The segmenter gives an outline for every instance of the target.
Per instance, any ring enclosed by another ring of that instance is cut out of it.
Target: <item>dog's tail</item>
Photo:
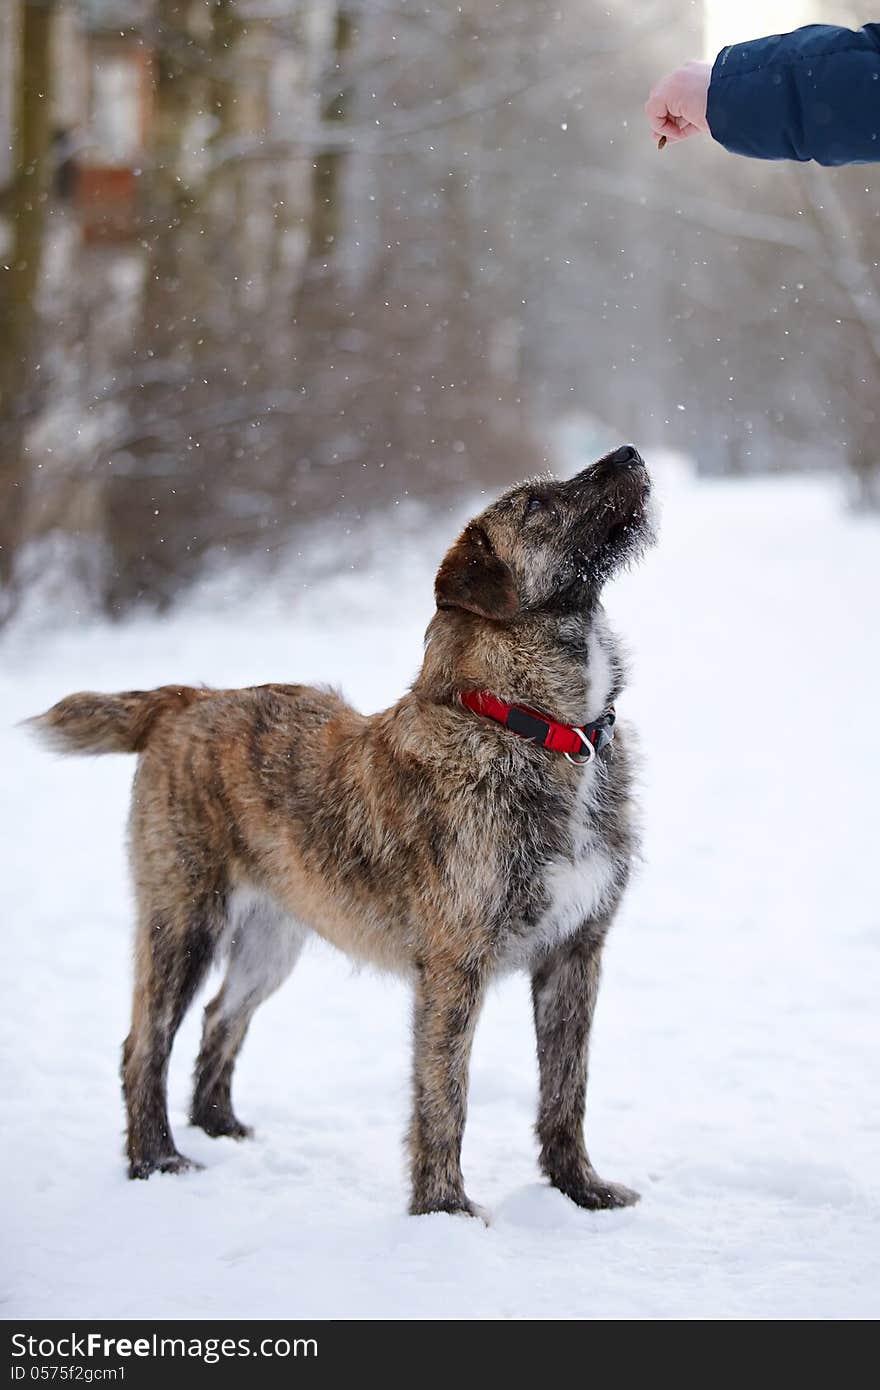
[[[158,721],[166,715],[183,711],[196,701],[210,697],[214,692],[208,689],[167,686],[149,691],[135,691],[112,694],[81,692],[67,696],[43,714],[24,722],[49,746],[59,752],[79,754],[138,753],[145,748]]]

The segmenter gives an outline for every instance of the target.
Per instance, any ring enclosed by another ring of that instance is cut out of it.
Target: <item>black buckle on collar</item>
[[[601,752],[614,741],[614,727],[616,720],[616,712],[612,706],[601,718],[585,728],[585,732],[589,738],[597,754]]]
[[[581,755],[563,754],[573,764],[585,764],[591,762],[613,742],[616,712],[611,706],[600,719],[582,728],[575,726],[575,732],[582,738],[585,752]]]

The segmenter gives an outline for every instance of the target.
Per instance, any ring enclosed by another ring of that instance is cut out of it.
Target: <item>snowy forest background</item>
[[[837,171],[738,160],[704,139],[656,153],[641,108],[663,70],[724,43],[819,18],[854,23],[879,16],[812,0],[642,0],[73,0],[0,1],[0,760],[10,792],[0,799],[0,838],[7,860],[1,1000],[0,1301],[7,1318],[876,1318],[880,1309],[878,1110],[880,907],[876,886],[880,681],[876,596],[880,590],[878,164]],[[404,1216],[403,1146],[410,1092],[410,990],[312,941],[288,984],[258,1011],[236,1075],[236,1106],[256,1131],[251,1144],[211,1138],[188,1125],[191,1067],[213,978],[183,1024],[168,1076],[172,1126],[203,1172],[129,1184],[121,1154],[120,1042],[129,1027],[132,905],[125,850],[131,759],[51,759],[18,724],[75,689],[146,689],[172,681],[229,688],[282,680],[336,685],[364,712],[389,707],[416,671],[439,559],[480,494],[544,466],[563,471],[629,439],[650,463],[662,514],[657,546],[602,597],[633,658],[619,716],[639,737],[643,858],[609,939],[593,1039],[586,1139],[598,1171],[643,1193],[637,1209],[587,1214],[539,1180],[533,1133],[537,1081],[529,979],[515,974],[489,994],[475,1040],[463,1161],[468,1188],[493,1223]]]
[[[626,4],[619,0],[33,0],[3,0],[0,28],[0,621],[30,598],[49,618],[95,608],[119,616],[141,602],[165,608],[205,570],[228,562],[272,565],[301,549],[311,527],[331,521],[341,536],[406,498],[439,503],[625,440],[686,452],[707,475],[836,468],[859,507],[880,505],[876,411],[880,340],[877,250],[880,183],[872,166],[834,171],[740,161],[702,140],[658,156],[645,130],[641,104],[663,69],[731,40],[818,17],[856,24],[868,17],[850,4]]]

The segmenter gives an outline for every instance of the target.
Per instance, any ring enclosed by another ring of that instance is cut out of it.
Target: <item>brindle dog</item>
[[[190,1119],[211,1135],[245,1136],[230,1099],[233,1068],[253,1013],[289,974],[310,930],[351,955],[407,976],[415,988],[413,1109],[409,1138],[413,1213],[475,1211],[464,1190],[460,1161],[472,1037],[488,981],[508,968],[531,972],[540,1079],[538,1126],[542,1169],[552,1184],[586,1209],[629,1205],[638,1195],[598,1177],[588,1157],[583,1132],[589,1042],[603,943],[626,883],[635,848],[626,730],[590,762],[572,761],[463,706],[461,693],[483,689],[577,727],[599,719],[620,696],[624,669],[599,601],[604,582],[650,540],[648,475],[638,452],[625,446],[567,481],[533,480],[510,490],[467,526],[440,566],[423,667],[411,690],[392,708],[365,718],[333,692],[290,684],[226,691],[172,687],[146,692],[71,695],[33,722],[56,748],[78,753],[137,752],[130,830],[137,913],[133,1016],[122,1065],[131,1177],[193,1166],[175,1148],[166,1107],[166,1076],[174,1034],[214,958],[228,961],[222,988],[206,1009]]]

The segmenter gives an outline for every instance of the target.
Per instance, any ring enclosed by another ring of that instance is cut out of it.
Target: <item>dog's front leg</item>
[[[467,1100],[468,1070],[474,1031],[484,991],[484,973],[481,967],[427,957],[418,964],[414,1016],[413,1114],[409,1136],[412,1184],[411,1213],[462,1212],[472,1215],[480,1214],[464,1193],[460,1159]]]
[[[540,1096],[537,1132],[541,1147],[541,1168],[553,1185],[580,1206],[591,1209],[629,1206],[638,1201],[638,1194],[621,1185],[605,1182],[593,1169],[586,1150],[583,1131],[588,1067],[589,1038],[599,984],[602,943],[606,924],[589,924],[578,938],[553,953],[532,975],[532,992],[540,1075]]]

